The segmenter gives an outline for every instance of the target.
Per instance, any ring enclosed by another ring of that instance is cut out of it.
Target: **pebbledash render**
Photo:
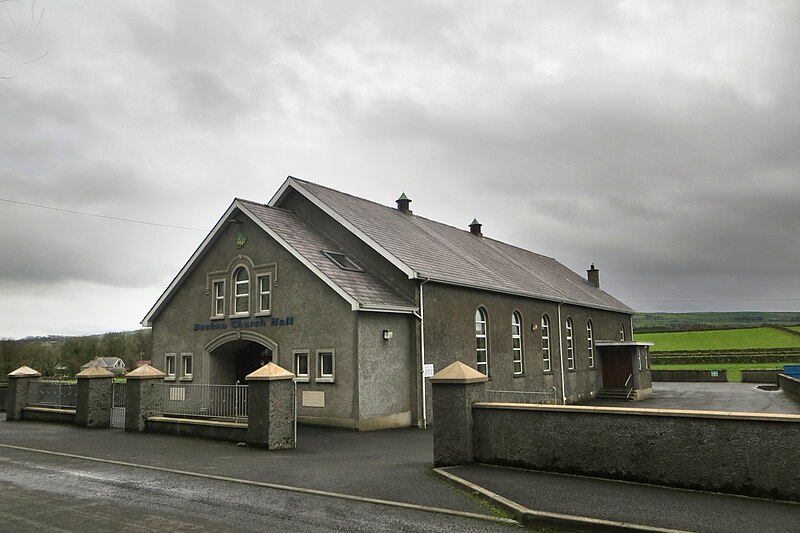
[[[599,273],[592,265],[586,280],[555,260],[484,236],[477,220],[463,230],[424,218],[411,212],[409,199],[403,193],[395,209],[290,176],[267,204],[236,199],[141,322],[153,329],[153,364],[167,374],[166,380],[181,383],[224,384],[244,383],[244,376],[270,361],[296,374],[299,422],[369,430],[433,423],[428,376],[459,360],[490,376],[489,390],[547,393],[534,397],[544,402],[572,403],[595,396],[604,389],[621,390],[638,399],[651,394],[648,346],[632,341],[632,309],[599,288]],[[515,401],[507,393],[502,400]]]

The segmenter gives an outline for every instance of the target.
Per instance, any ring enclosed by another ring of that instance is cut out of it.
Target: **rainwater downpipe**
[[[420,338],[421,346],[420,355],[421,367],[420,367],[422,407],[423,429],[427,429],[427,415],[426,392],[426,385],[424,373],[425,371],[425,348],[424,325],[424,308],[423,285],[430,280],[426,278],[421,281],[419,288],[420,313],[415,315],[420,321]]]
[[[562,330],[561,307],[565,302],[559,302],[557,310],[558,325],[559,339],[559,349],[560,371],[561,379],[562,401],[562,405],[566,405],[565,382],[563,351]]]

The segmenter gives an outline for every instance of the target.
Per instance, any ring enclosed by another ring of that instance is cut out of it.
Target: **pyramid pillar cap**
[[[459,361],[455,362],[433,375],[429,380],[433,383],[466,384],[484,382],[489,381],[487,376]]]
[[[8,377],[16,378],[25,377],[41,377],[42,375],[41,373],[27,366],[22,366],[12,372],[8,374]]]
[[[246,381],[268,381],[294,379],[295,374],[271,362],[263,366],[246,376]]]
[[[102,368],[98,366],[92,366],[76,374],[76,378],[80,379],[85,378],[113,378],[114,374],[106,369]]]
[[[126,379],[151,379],[162,378],[166,377],[166,374],[159,370],[147,364],[145,364],[128,373],[126,376]]]

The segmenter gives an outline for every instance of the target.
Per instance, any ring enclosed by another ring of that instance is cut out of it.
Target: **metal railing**
[[[111,427],[116,428],[125,428],[125,418],[127,402],[127,382],[114,382],[112,385],[112,400],[111,423]]]
[[[77,402],[77,384],[75,383],[44,381],[34,381],[30,383],[29,392],[28,405],[34,406],[58,408],[76,408]]]
[[[633,378],[633,374],[630,374],[627,379],[625,383],[626,395],[626,400],[629,400],[632,393],[633,393],[634,387]],[[630,382],[630,387],[629,385]]]
[[[536,404],[558,404],[557,388],[553,386],[551,391],[523,391],[501,390],[484,390],[484,401],[495,403],[513,403]]]
[[[162,413],[166,416],[176,416],[186,418],[195,418],[210,419],[243,423],[247,422],[247,399],[248,385],[242,385],[174,384],[166,382],[163,386],[162,399]]]

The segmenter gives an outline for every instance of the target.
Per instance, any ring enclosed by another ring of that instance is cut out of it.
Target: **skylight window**
[[[338,252],[327,251],[323,250],[322,253],[341,269],[349,271],[362,272],[364,270],[354,262],[346,255],[342,253]]]

